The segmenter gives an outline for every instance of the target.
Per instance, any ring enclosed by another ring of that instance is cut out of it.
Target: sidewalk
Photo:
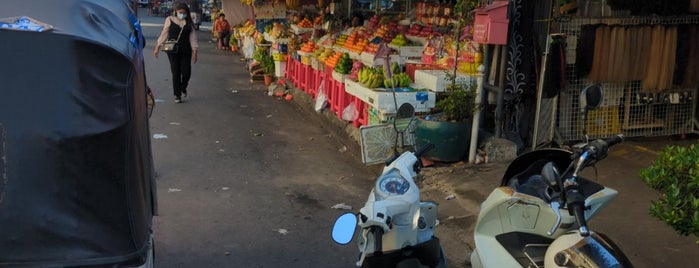
[[[436,231],[436,236],[446,238],[441,240],[450,267],[470,267],[470,253],[474,247],[473,238],[473,230],[480,206],[480,204],[499,183],[504,172],[507,167],[507,163],[491,163],[476,165],[465,162],[447,163],[436,162],[433,166],[424,168],[421,173],[422,180],[417,182],[424,200],[430,200],[439,203],[439,216],[440,224]],[[332,112],[326,109],[319,113],[314,110],[315,102],[310,95],[296,88],[288,81],[287,86],[297,103],[311,116],[320,116],[327,125],[326,126],[333,134],[347,139],[347,145],[349,149],[359,152],[359,129],[355,127],[349,122],[341,120]],[[376,173],[380,173],[382,165],[375,165]]]
[[[590,223],[590,228],[610,235],[636,267],[656,267],[660,266],[689,267],[699,262],[699,255],[692,236],[687,237],[679,235],[664,223],[648,215],[648,208],[652,202],[658,199],[659,194],[646,186],[638,176],[639,170],[653,163],[659,152],[667,145],[677,145],[686,146],[697,142],[697,134],[691,134],[684,138],[674,137],[658,137],[629,139],[611,150],[610,156],[597,165],[597,175],[591,167],[587,177],[599,183],[619,191],[619,196],[595,218]],[[434,166],[424,168],[421,174],[423,179],[418,181],[424,200],[431,200],[439,203],[439,216],[440,224],[435,233],[440,238],[450,267],[470,267],[470,254],[474,248],[473,231],[480,207],[480,203],[484,201],[493,189],[498,186],[507,167],[507,163],[489,163],[477,165],[465,162],[447,163],[436,162]],[[341,120],[333,113],[326,110],[318,114],[314,109],[315,104],[310,95],[289,85],[289,89],[297,103],[312,116],[321,116],[327,124],[328,128],[340,137],[346,137],[349,150],[359,150],[359,130],[350,123]],[[377,174],[382,166],[376,165]]]

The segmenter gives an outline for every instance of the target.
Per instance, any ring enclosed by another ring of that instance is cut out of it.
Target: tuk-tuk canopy
[[[0,266],[37,266],[41,267],[110,265],[142,258],[147,251],[154,208],[154,187],[146,102],[146,85],[142,55],[143,41],[137,21],[130,8],[130,0],[5,0],[0,11],[0,164]],[[40,31],[35,28],[19,29],[16,18],[25,18],[33,24],[50,26]]]

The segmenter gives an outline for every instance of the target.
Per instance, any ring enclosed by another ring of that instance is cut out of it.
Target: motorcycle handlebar
[[[604,159],[607,155],[609,147],[618,144],[622,142],[624,138],[624,134],[618,134],[612,138],[606,139],[598,139],[591,142],[589,144],[584,150],[588,153],[591,158],[593,158],[589,160],[600,160]]]
[[[421,148],[416,152],[414,153],[415,157],[419,159],[421,156],[423,154],[427,152],[433,148],[434,148],[435,145],[433,143],[429,142],[428,144]]]
[[[374,246],[374,250],[375,250],[374,254],[381,254],[382,250],[382,244],[383,228],[378,226],[372,226],[372,230],[374,234],[375,239],[374,242],[375,242]]]
[[[588,146],[583,149],[583,154],[578,155],[580,158],[572,177],[566,180],[564,184],[565,190],[565,197],[569,211],[575,218],[579,227],[579,233],[583,236],[589,236],[589,232],[584,212],[585,208],[585,195],[579,191],[577,183],[575,179],[579,171],[590,163],[599,160],[604,159],[607,155],[609,147],[621,143],[624,138],[623,134],[619,134],[611,138],[605,140],[601,139],[595,140],[589,143]]]
[[[608,147],[610,147],[612,146],[620,143],[623,142],[624,138],[624,135],[622,134],[617,134],[617,135],[613,137],[606,140]]]

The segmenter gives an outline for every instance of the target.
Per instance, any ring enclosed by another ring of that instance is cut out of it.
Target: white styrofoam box
[[[403,57],[422,57],[423,52],[424,48],[421,46],[401,46],[399,50],[399,55]]]
[[[359,55],[359,59],[364,65],[369,66],[380,66],[384,64],[385,58],[376,58],[374,54],[364,52]],[[389,55],[389,63],[396,62],[400,65],[404,64],[400,56],[396,55]]]
[[[445,70],[415,70],[414,76],[416,84],[434,92],[445,92],[445,86],[452,82],[447,79],[447,75]],[[457,72],[455,81],[457,84],[476,83],[476,78],[462,73]]]
[[[279,61],[275,61],[275,76],[278,77],[284,77],[286,72],[286,66],[287,62],[285,61],[281,62]]]
[[[345,79],[345,90],[347,93],[356,97],[373,107],[379,110],[383,113],[395,113],[396,109],[392,92],[380,89],[373,90],[365,87],[359,83],[348,79]],[[415,108],[415,112],[428,112],[431,108],[435,107],[436,96],[434,92],[424,91],[419,92],[396,92],[396,101],[399,106],[404,103],[411,103]],[[417,100],[417,94],[427,94],[427,100],[423,102]]]
[[[301,34],[311,32],[315,29],[313,28],[301,28],[296,25],[297,24],[292,24],[291,27],[295,34]]]
[[[337,72],[333,70],[332,74],[332,78],[337,81],[344,84],[345,80],[350,81],[346,78],[350,76],[347,74],[342,74]]]

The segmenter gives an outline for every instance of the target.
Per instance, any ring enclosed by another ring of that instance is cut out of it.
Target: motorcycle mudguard
[[[407,247],[397,250],[381,254],[369,254],[364,261],[362,267],[397,267],[401,262],[408,261],[412,259],[417,259],[423,266],[432,267],[440,267],[440,264],[445,263],[441,248],[440,241],[437,237],[433,237],[432,239],[424,243],[422,243],[412,247]]]
[[[629,260],[621,250],[604,234],[592,232],[588,237],[581,237],[578,232],[571,232],[557,238],[549,247],[545,256],[545,268],[562,267],[633,267]]]

